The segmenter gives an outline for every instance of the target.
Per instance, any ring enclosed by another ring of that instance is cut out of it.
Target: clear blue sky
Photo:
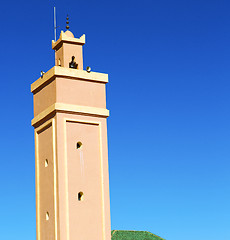
[[[29,85],[38,78],[41,70],[46,71],[54,65],[54,53],[51,48],[51,41],[53,37],[53,6],[56,5],[58,25],[64,30],[66,13],[70,14],[70,30],[78,37],[85,33],[87,42],[84,48],[84,67],[88,65],[95,71],[108,73],[110,82],[107,86],[107,105],[111,113],[108,122],[109,161],[112,229],[147,230],[169,240],[219,239],[230,240],[230,76],[230,1],[194,0],[130,1],[126,0],[106,1],[81,0],[75,1],[16,1],[2,1],[0,10],[1,48],[0,62],[1,76],[0,101],[1,105],[0,128],[1,132],[0,203],[0,239],[9,240],[19,239],[32,240],[36,238],[35,217],[34,135],[30,122],[33,117],[32,98]]]

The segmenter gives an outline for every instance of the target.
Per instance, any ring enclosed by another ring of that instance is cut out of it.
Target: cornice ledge
[[[54,112],[76,113],[81,114],[79,115],[98,116],[107,118],[109,115],[109,110],[103,108],[99,108],[86,106],[75,105],[60,103],[55,103],[36,116],[32,119],[31,124],[33,126],[40,121],[50,114]]]
[[[37,89],[43,85],[52,78],[58,76],[70,78],[74,79],[78,79],[88,81],[104,83],[108,83],[108,74],[95,72],[88,72],[84,70],[80,70],[76,69],[66,68],[58,66],[55,66],[52,68],[41,77],[31,84],[31,91],[32,93]]]

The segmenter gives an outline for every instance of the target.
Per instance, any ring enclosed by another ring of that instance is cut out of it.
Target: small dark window
[[[76,63],[75,58],[73,55],[72,58],[71,62],[69,62],[69,68],[72,68],[77,69],[78,68],[78,64]]]
[[[77,142],[76,147],[78,149],[80,149],[82,147],[82,143],[81,142]]]
[[[79,201],[83,201],[83,192],[79,192],[78,195],[78,199]]]

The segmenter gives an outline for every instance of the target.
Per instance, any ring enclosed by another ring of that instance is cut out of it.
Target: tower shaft
[[[66,33],[61,33],[60,39],[51,46],[56,50],[55,59],[55,66],[30,86],[34,97],[34,118],[32,122],[35,132],[36,202],[37,240],[110,240],[110,214],[107,139],[107,127],[106,118],[110,115],[106,107],[105,85],[108,81],[108,75],[94,72],[87,72],[83,70],[82,47],[85,42],[84,36],[79,39],[75,38],[71,32],[67,31]],[[77,69],[69,68],[73,55],[78,67]]]

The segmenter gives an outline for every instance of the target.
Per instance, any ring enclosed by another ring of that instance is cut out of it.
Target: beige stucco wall
[[[35,129],[36,183],[37,240],[73,240],[78,239],[89,240],[93,239],[98,240],[111,240],[110,227],[109,179],[108,172],[107,129],[106,117],[110,114],[106,108],[105,85],[108,81],[107,74],[95,73],[88,73],[82,70],[72,69],[65,67],[56,66],[51,69],[41,78],[34,82],[31,86],[31,90],[34,95],[34,118],[31,122]],[[76,49],[76,42],[81,48],[84,42],[84,38],[72,40],[69,36],[62,35],[64,40],[60,38],[57,43],[53,43],[53,47],[58,46],[62,52],[64,58],[68,60],[68,54],[61,50],[63,40],[68,41],[69,51]],[[83,199],[79,200],[78,195],[81,191],[83,194]],[[76,147],[78,142],[82,143],[81,149]]]

